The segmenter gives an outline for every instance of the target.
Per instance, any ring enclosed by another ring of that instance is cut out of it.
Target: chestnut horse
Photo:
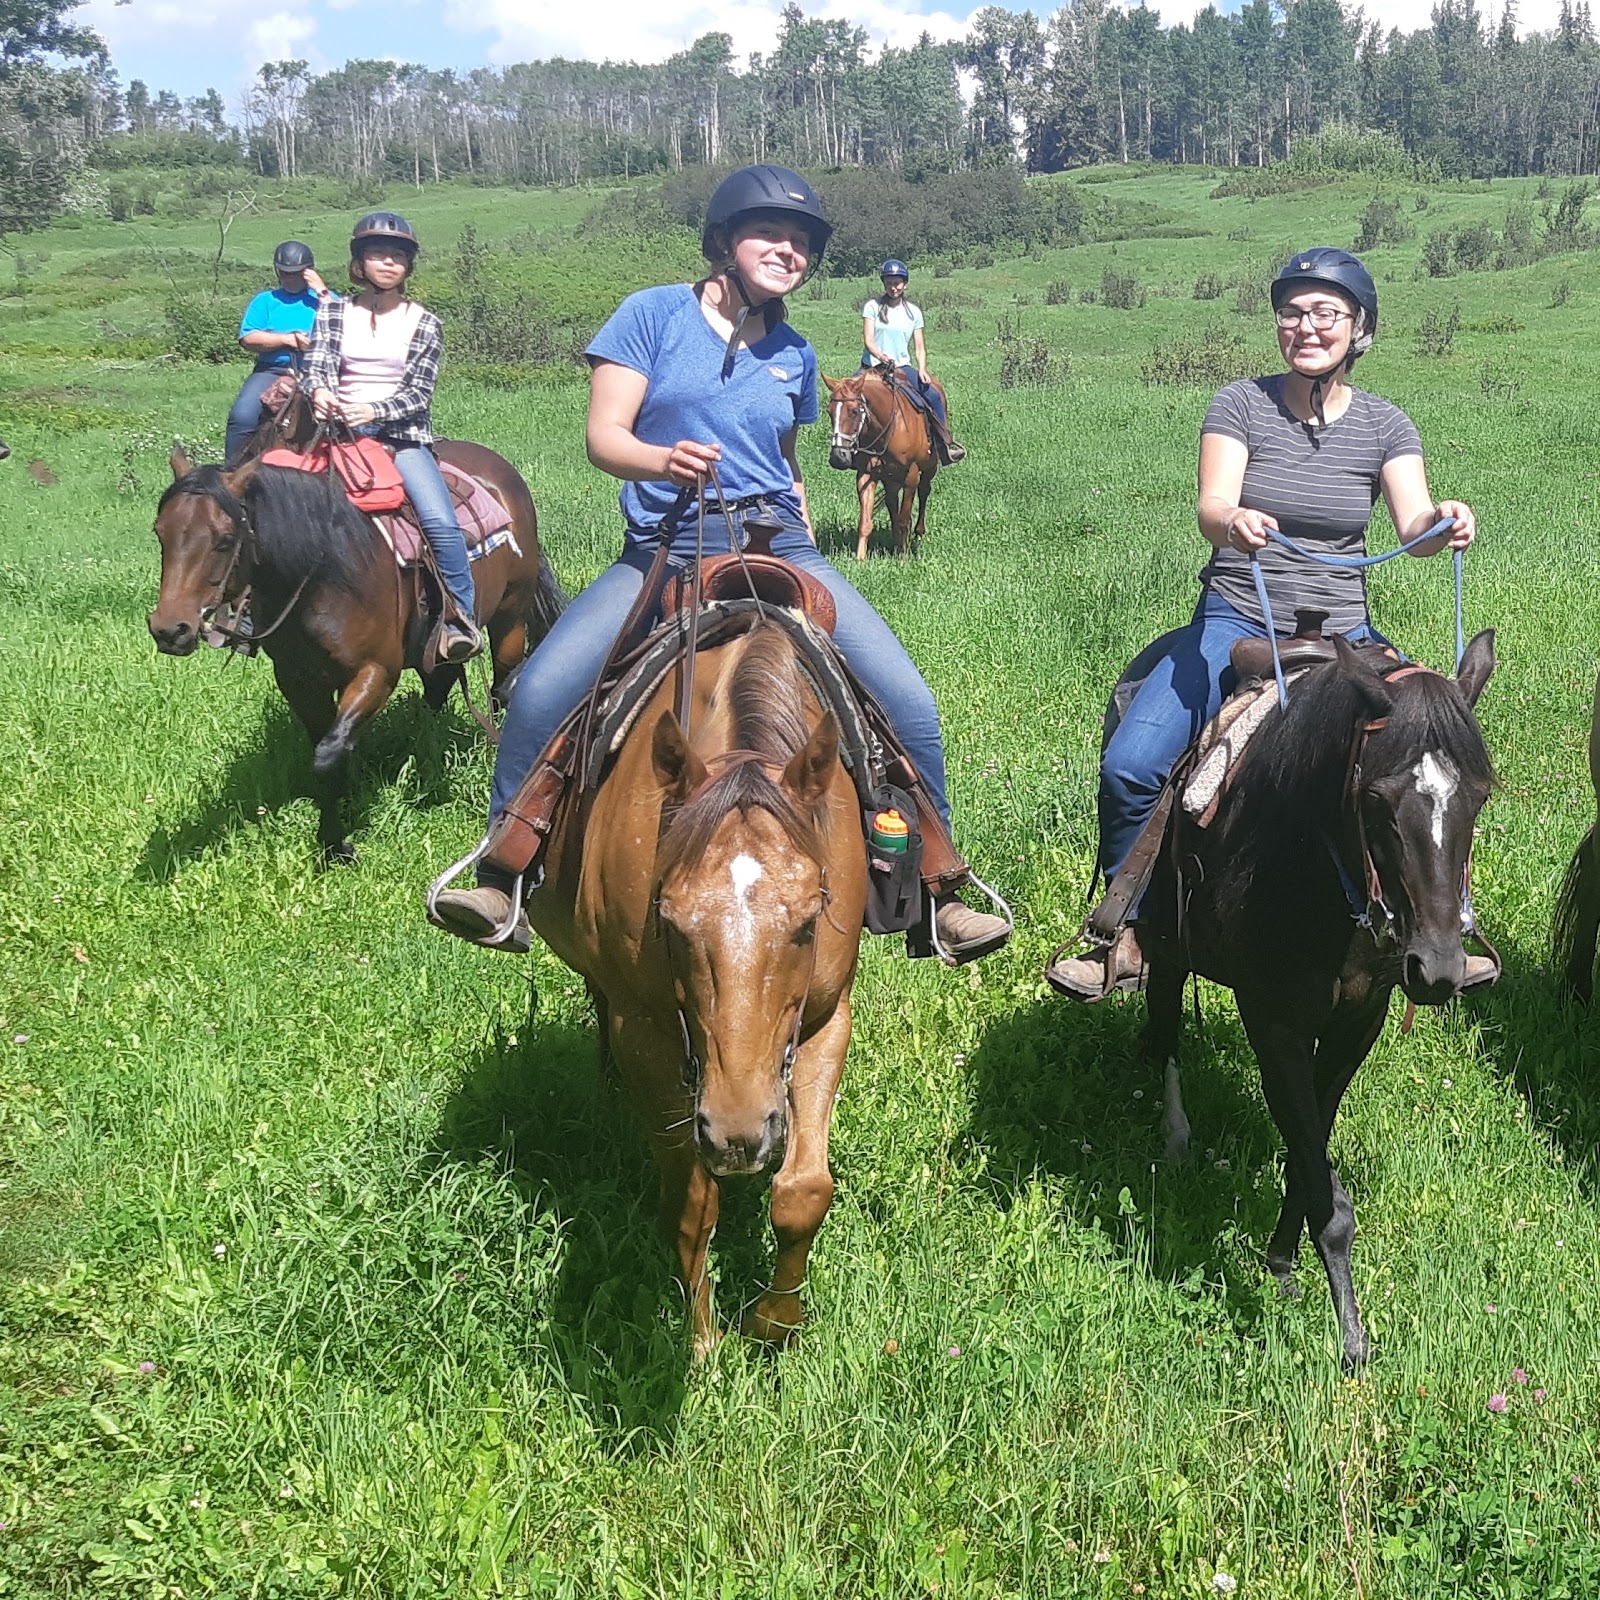
[[[843,379],[823,378],[831,396],[829,410],[831,427],[830,466],[856,470],[859,505],[857,560],[866,560],[873,518],[876,482],[882,483],[898,556],[904,558],[925,533],[925,510],[939,463],[932,432],[921,409],[890,376],[894,369],[881,365]],[[916,521],[912,526],[912,496],[916,497]],[[930,379],[943,397],[943,386]]]
[[[781,1345],[799,1327],[806,1259],[834,1195],[828,1160],[829,1123],[851,1033],[851,992],[865,907],[866,872],[858,794],[840,760],[837,721],[821,704],[786,632],[768,622],[698,655],[687,735],[674,711],[672,673],[633,721],[617,757],[596,788],[571,786],[561,804],[528,912],[533,927],[561,959],[586,979],[597,1005],[603,1045],[641,1114],[660,1169],[660,1220],[688,1297],[695,1354],[705,1355],[717,1336],[706,1258],[719,1207],[719,1181],[772,1172],[770,1213],[778,1247],[772,1282],[743,1322],[746,1335]]]
[[[1553,965],[1569,994],[1586,1003],[1592,999],[1597,936],[1600,931],[1600,681],[1596,683],[1588,742],[1589,775],[1596,802],[1597,821],[1589,827],[1570,860],[1559,895],[1555,920]]]
[[[353,508],[330,476],[249,462],[233,471],[195,465],[176,447],[170,459],[174,478],[160,500],[155,525],[162,556],[160,593],[147,625],[161,653],[185,657],[249,589],[253,637],[272,661],[277,685],[313,741],[321,848],[327,860],[352,861],[356,851],[344,831],[341,802],[348,780],[348,760],[360,730],[386,703],[407,666],[419,670],[430,625],[420,583],[401,570],[373,521]],[[538,542],[536,511],[527,486],[509,462],[480,444],[440,440],[438,454],[483,481],[511,514],[515,538],[473,563],[477,618],[487,626],[493,658],[492,702],[504,702],[510,677],[557,618],[566,601]],[[423,679],[429,705],[440,707],[465,669],[445,663]]]

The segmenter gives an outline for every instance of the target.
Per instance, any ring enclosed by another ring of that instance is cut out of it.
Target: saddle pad
[[[481,481],[442,459],[438,463],[450,492],[464,534],[470,561],[479,559],[508,542],[519,557],[523,554],[511,530],[512,516]],[[402,567],[419,561],[423,538],[408,499],[398,512],[377,515],[373,518]]]
[[[1250,740],[1276,705],[1277,685],[1270,681],[1249,683],[1228,699],[1198,737],[1194,767],[1183,789],[1181,800],[1184,811],[1205,827],[1213,819],[1218,801]],[[1286,685],[1304,675],[1308,668],[1286,675]]]

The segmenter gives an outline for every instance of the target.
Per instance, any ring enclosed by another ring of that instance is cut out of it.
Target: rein
[[[849,450],[852,454],[882,455],[897,421],[900,396],[898,385],[891,379],[885,378],[891,399],[891,410],[877,437],[871,444],[863,445],[860,441],[860,436],[871,414],[864,388],[854,404],[858,414],[854,433],[846,440],[842,427],[837,430],[838,438],[833,447]],[[833,401],[837,405],[843,402]]]
[[[1423,542],[1442,533],[1453,519],[1442,519],[1416,538],[1387,551],[1365,556],[1340,556],[1313,551],[1273,527],[1263,530],[1271,541],[1312,562],[1329,567],[1362,569],[1379,565],[1411,551],[1411,544]],[[1272,610],[1257,551],[1251,551],[1249,558],[1251,573],[1270,644],[1280,709],[1287,707],[1287,693]],[[1455,549],[1453,556],[1456,650],[1456,666],[1459,671],[1465,648],[1463,621],[1463,550]]]
[[[247,540],[253,544],[256,536],[247,514],[241,509],[240,515],[231,518],[237,536],[234,549],[212,600],[199,609],[198,624],[200,632],[213,632],[231,643],[247,642],[257,644],[277,632],[298,604],[311,577],[309,572],[303,575],[286,604],[271,625],[263,629],[246,632],[218,621],[216,616],[227,603],[228,591],[240,564]],[[243,612],[251,596],[253,583],[245,582],[234,607],[235,616]]]

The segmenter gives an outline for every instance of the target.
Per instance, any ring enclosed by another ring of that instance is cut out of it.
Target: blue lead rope
[[[1446,530],[1454,519],[1444,518],[1413,540],[1386,551],[1366,556],[1344,556],[1315,552],[1275,528],[1263,529],[1269,539],[1296,554],[1320,565],[1344,568],[1366,568],[1376,566],[1410,552],[1412,545],[1437,536]],[[1258,552],[1252,551],[1249,558],[1252,577],[1270,643],[1280,710],[1287,707],[1287,695],[1273,616]],[[1463,549],[1453,551],[1456,652],[1456,667],[1459,671],[1464,652],[1463,609]]]

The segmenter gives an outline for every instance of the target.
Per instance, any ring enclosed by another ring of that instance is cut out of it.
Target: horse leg
[[[709,1243],[717,1221],[720,1199],[717,1183],[698,1158],[689,1127],[693,1114],[692,1100],[678,1081],[678,1049],[641,1018],[607,1007],[610,1054],[643,1113],[657,1160],[660,1178],[659,1224],[665,1241],[676,1254],[679,1280],[689,1309],[694,1359],[701,1360],[714,1348],[718,1337],[708,1270]]]
[[[799,1049],[790,1086],[790,1137],[785,1159],[771,1185],[770,1214],[778,1249],[771,1284],[745,1319],[741,1331],[748,1337],[777,1345],[788,1343],[803,1322],[802,1291],[811,1247],[831,1204],[835,1187],[828,1165],[828,1142],[831,1113],[850,1039],[851,1019],[849,999],[842,997],[831,1018]]]
[[[1554,922],[1553,963],[1567,992],[1586,1005],[1592,998],[1597,939],[1600,935],[1600,833],[1592,825],[1570,859],[1559,894]]]
[[[1314,1075],[1324,1145],[1330,1137],[1337,1112],[1354,1073],[1373,1048],[1387,1019],[1387,991],[1380,1003],[1337,1009],[1319,1036],[1314,1059]],[[1285,1297],[1299,1298],[1300,1292],[1293,1275],[1305,1218],[1304,1204],[1292,1183],[1286,1183],[1283,1207],[1267,1249],[1267,1263]]]
[[[936,468],[930,467],[922,476],[918,488],[916,519],[912,532],[914,549],[919,547],[920,541],[926,534],[926,508],[930,495]]]
[[[1327,1154],[1327,1136],[1320,1107],[1311,1041],[1299,1030],[1259,1015],[1259,1006],[1240,996],[1240,1014],[1259,1064],[1265,1100],[1286,1144],[1285,1219],[1295,1207],[1302,1211],[1326,1273],[1342,1339],[1344,1366],[1351,1371],[1365,1364],[1371,1353],[1355,1295],[1350,1260],[1355,1231],[1354,1208]]]
[[[327,734],[335,718],[335,700],[326,683],[314,677],[297,676],[281,661],[273,660],[273,670],[280,692],[306,730],[315,748]],[[355,860],[355,849],[344,834],[341,812],[343,788],[339,775],[319,772],[313,767],[313,789],[319,815],[318,842],[325,858],[330,862],[349,863]]]
[[[330,728],[316,744],[313,755],[313,769],[319,773],[328,773],[341,766],[349,757],[361,727],[379,711],[392,694],[398,675],[383,664],[369,661],[357,669],[340,694],[337,709]]]
[[[509,692],[504,688],[528,654],[528,622],[525,616],[506,617],[503,612],[497,612],[490,620],[488,625],[493,667],[490,695],[491,711],[500,712],[509,701]]]
[[[914,464],[907,469],[905,477],[901,482],[893,517],[896,556],[904,560],[909,554],[910,533],[913,495],[919,492],[922,473],[919,466]]]
[[[1146,985],[1147,1021],[1140,1047],[1147,1060],[1161,1063],[1163,1074],[1163,1114],[1164,1160],[1171,1165],[1181,1164],[1189,1158],[1190,1126],[1182,1100],[1179,1061],[1182,1026],[1182,993],[1186,974],[1179,962],[1158,950],[1150,954]]]
[[[876,499],[876,481],[870,470],[857,473],[857,484],[859,508],[857,561],[866,561]]]

